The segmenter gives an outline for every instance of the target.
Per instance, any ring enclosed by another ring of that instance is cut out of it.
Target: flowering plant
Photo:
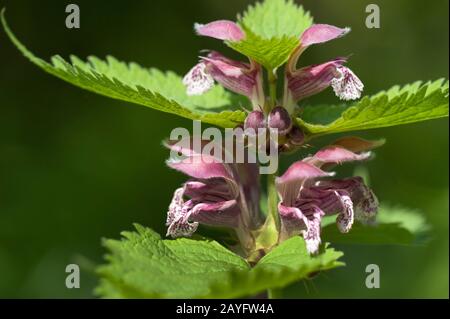
[[[134,63],[126,64],[108,56],[107,62],[91,56],[87,63],[71,56],[71,63],[56,55],[50,63],[38,58],[25,48],[10,30],[2,12],[2,23],[10,39],[29,60],[47,72],[79,87],[100,94],[231,130],[235,135],[231,147],[213,141],[221,156],[210,152],[213,145],[196,136],[199,148],[191,138],[180,141],[168,140],[165,144],[170,151],[181,156],[167,160],[168,166],[188,176],[188,180],[174,191],[167,213],[167,236],[177,239],[163,239],[154,231],[136,224],[137,232],[124,232],[125,241],[107,240],[104,245],[110,250],[107,263],[97,269],[101,280],[96,293],[106,297],[238,297],[256,294],[266,290],[273,298],[281,288],[293,282],[308,278],[317,273],[343,265],[341,258],[343,254],[330,246],[345,237],[360,243],[371,242],[373,234],[383,231],[383,215],[389,214],[389,208],[381,206],[375,194],[362,176],[335,178],[333,169],[339,164],[370,160],[373,156],[372,150],[383,145],[384,140],[370,141],[354,136],[342,137],[315,152],[311,152],[313,141],[324,135],[399,125],[448,116],[448,81],[441,80],[395,87],[371,96],[361,97],[364,87],[363,82],[347,65],[348,57],[337,57],[321,64],[299,67],[301,55],[311,46],[343,37],[350,32],[350,28],[313,23],[309,13],[289,0],[266,0],[249,8],[236,22],[224,20],[194,25],[197,35],[218,39],[245,57],[245,61],[233,60],[216,51],[204,52],[197,63],[182,77],[170,72],[142,68]],[[299,158],[283,172],[276,170],[266,176],[266,192],[261,186],[263,178],[259,164],[249,158],[266,151],[275,145],[276,157],[294,153]],[[309,106],[298,103],[329,88],[333,90],[337,98],[348,103],[337,106]],[[415,239],[412,230],[397,224],[388,243],[396,242],[404,244]],[[200,224],[220,229],[216,240],[198,236]],[[239,140],[249,151],[241,162],[234,150]],[[330,119],[329,108],[340,108],[338,116]],[[396,232],[410,235],[406,243],[403,236],[395,236]],[[230,163],[219,159],[225,154],[231,159]],[[352,228],[357,228],[358,236],[352,237]]]

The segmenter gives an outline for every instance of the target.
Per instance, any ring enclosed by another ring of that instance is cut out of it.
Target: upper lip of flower
[[[205,24],[201,24],[197,23],[193,26],[195,30],[198,35],[211,37],[222,40],[233,41],[240,41],[245,37],[245,33],[243,31],[235,22],[227,20],[218,20]]]
[[[183,82],[187,87],[188,94],[193,95],[202,94],[212,88],[214,80],[231,91],[248,97],[252,103],[254,109],[258,109],[262,107],[265,101],[263,86],[262,69],[260,65],[254,61],[250,59],[250,63],[246,63],[230,59],[217,52],[212,51],[205,57],[201,57],[199,63],[184,77]],[[195,23],[194,28],[198,35],[211,37],[225,41],[237,42],[245,39],[245,32],[234,22],[226,20],[219,20],[204,24]]]
[[[324,24],[314,24],[304,31],[300,37],[300,44],[292,54],[287,64],[287,71],[291,73],[295,71],[297,62],[301,54],[310,46],[316,44],[324,43],[344,36],[352,30],[348,27],[344,28],[340,28],[335,26]]]
[[[339,229],[343,232],[348,232],[353,223],[354,215],[354,207],[358,218],[371,217],[375,214],[378,204],[376,197],[364,184],[361,178],[351,178],[342,180],[316,181],[321,178],[334,175],[323,170],[327,165],[353,161],[367,160],[371,156],[368,150],[381,145],[381,141],[368,141],[354,137],[343,138],[328,146],[318,151],[315,155],[296,162],[280,177],[276,178],[276,184],[281,200],[278,207],[281,219],[281,228],[280,239],[282,240],[297,233],[302,233],[306,241],[308,250],[312,253],[317,252],[320,244],[320,220],[323,215],[338,213],[337,222]]]

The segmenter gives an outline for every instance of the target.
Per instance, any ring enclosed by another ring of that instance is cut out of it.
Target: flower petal
[[[351,100],[359,99],[363,90],[364,86],[361,80],[347,67],[342,66],[336,69],[339,75],[332,79],[331,85],[336,95],[341,99],[346,101]]]
[[[340,180],[333,180],[321,181],[317,183],[316,187],[326,190],[338,191],[339,194],[349,194],[355,210],[355,216],[358,220],[365,221],[374,218],[378,210],[379,203],[377,198],[371,189],[365,185],[363,179],[360,177],[354,177]]]
[[[309,179],[313,179],[321,177],[325,177],[335,175],[331,172],[326,172],[315,166],[305,162],[301,161],[297,161],[291,165],[288,169],[281,177],[277,177],[275,182],[278,191],[282,199],[282,201],[285,205],[292,206],[297,198],[299,194],[300,189],[304,182]]]
[[[320,187],[313,186],[311,187],[303,188],[300,195],[300,199],[297,204],[301,207],[308,203],[312,203],[318,207],[327,215],[333,215],[338,214],[336,221],[339,229],[342,233],[346,233],[350,230],[354,220],[354,215],[353,202],[350,196],[350,193],[345,190],[329,188],[325,189]]]
[[[331,168],[336,164],[353,161],[361,161],[369,159],[371,156],[371,152],[367,151],[383,144],[385,140],[373,141],[369,141],[354,137],[345,137],[335,141],[330,145],[323,148],[317,152],[314,156],[306,158],[303,160],[324,170],[327,170]]]
[[[194,206],[191,212],[190,217],[193,221],[212,226],[233,227],[238,227],[239,223],[239,219],[240,211],[237,205],[237,201],[233,199],[234,200],[216,202],[206,203],[200,203]]]
[[[202,60],[206,62],[210,62],[215,68],[226,76],[236,78],[243,75],[243,71],[242,67],[236,66],[237,63],[229,63],[228,61],[221,59],[215,59],[207,57],[203,57]]]
[[[190,197],[193,201],[198,202],[204,202],[223,201],[227,199],[236,199],[239,195],[239,190],[236,183],[230,183],[226,180],[222,178],[212,178],[206,180],[200,181],[194,180],[186,182],[184,186],[184,195]]]
[[[292,100],[295,102],[318,93],[329,87],[336,76],[340,76],[340,73],[336,73],[338,68],[342,67],[342,64],[346,62],[346,58],[337,58],[333,60],[322,64],[305,67],[298,70],[292,73],[288,72],[286,76],[287,80],[287,89],[288,89]],[[285,101],[285,103],[289,103],[289,101]]]
[[[349,137],[344,137],[337,140],[330,144],[342,147],[352,152],[358,153],[361,152],[368,151],[381,146],[385,144],[385,139],[376,140],[372,141],[366,140],[358,137],[352,136],[347,136]]]
[[[228,20],[218,20],[205,24],[201,24],[195,23],[194,28],[198,35],[211,37],[222,40],[233,41],[238,41],[242,40],[245,36],[244,32],[241,29],[236,23]]]
[[[253,67],[248,63],[231,59],[225,56],[219,52],[217,51],[211,50],[213,51],[209,51],[208,55],[205,58],[212,60],[224,62],[226,64],[245,70],[249,70]]]
[[[341,211],[338,215],[336,219],[337,225],[340,232],[345,233],[349,232],[353,224],[354,220],[353,202],[348,194],[340,194],[336,191],[336,196],[338,197],[340,201],[342,206],[342,210]]]
[[[197,155],[202,155],[202,152],[205,146],[212,142],[209,140],[203,139],[197,135],[193,135],[195,136],[182,137],[176,140],[164,140],[162,144],[171,151],[175,153],[179,156],[183,156],[187,157]],[[221,160],[218,157],[217,161]],[[198,145],[195,145],[197,141]],[[217,147],[221,147],[219,144]]]
[[[283,241],[295,235],[297,235],[307,228],[306,224],[308,223],[307,217],[303,214],[299,208],[290,206],[286,206],[279,202],[278,209],[280,217],[281,228],[280,233],[280,241]]]
[[[300,39],[301,43],[301,46],[306,47],[315,44],[322,43],[344,36],[352,30],[348,27],[344,28],[340,28],[335,26],[324,24],[315,24],[310,27],[304,31]]]
[[[338,146],[331,145],[326,147],[325,147],[318,151],[312,158],[316,166],[320,166],[325,163],[334,163],[339,164],[345,162],[356,161],[360,161],[365,160],[369,158],[371,154],[370,152],[366,152],[359,154],[354,153],[342,147]]]
[[[283,241],[295,235],[302,234],[305,240],[307,249],[310,254],[314,254],[318,252],[321,241],[320,234],[320,228],[321,218],[324,214],[321,209],[313,204],[309,203],[300,207],[291,207],[280,204],[278,206],[280,217],[281,227],[279,240]]]
[[[305,240],[307,249],[310,254],[315,254],[319,251],[319,247],[321,242],[320,232],[321,228],[321,213],[319,208],[317,211],[311,218],[308,219],[307,228],[303,233],[303,236]]]
[[[180,161],[167,161],[168,166],[185,174],[195,178],[202,179],[206,179],[219,177],[226,178],[230,180],[234,180],[232,174],[228,168],[224,163],[217,162],[215,158],[211,156],[201,155],[195,155],[184,159]]]
[[[309,179],[321,177],[326,177],[335,175],[334,173],[322,171],[321,169],[315,166],[305,162],[301,161],[297,161],[292,164],[286,171],[282,176],[277,178],[276,181],[277,184],[284,184],[299,181],[303,181]]]
[[[188,95],[201,95],[211,89],[214,85],[214,80],[212,76],[205,71],[206,65],[204,62],[201,62],[196,65],[187,73],[183,79],[183,84],[186,86]]]
[[[211,52],[207,57],[203,57],[202,60],[206,65],[206,72],[211,75],[213,79],[226,88],[236,93],[246,96],[253,101],[254,100],[260,103],[260,101],[263,97],[262,86],[262,78],[261,67],[255,64],[251,66],[248,64],[226,58],[222,55],[216,52]]]
[[[166,225],[168,226],[167,235],[173,237],[190,236],[197,228],[199,223],[215,226],[232,227],[238,227],[240,219],[239,216],[241,212],[237,199],[239,195],[239,190],[234,183],[228,183],[225,179],[209,179],[206,182],[192,181],[186,183],[185,186],[176,190],[168,210]],[[192,197],[185,203],[184,196]]]
[[[198,227],[198,223],[189,221],[190,210],[188,206],[186,206],[184,200],[183,201],[184,188],[178,188],[175,192],[168,211],[166,224],[168,227],[166,236],[170,236],[174,238],[180,237],[191,236],[195,232]]]

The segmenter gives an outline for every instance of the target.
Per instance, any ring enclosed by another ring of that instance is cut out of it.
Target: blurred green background
[[[165,213],[174,189],[186,178],[166,168],[164,162],[169,153],[160,144],[175,126],[192,127],[189,121],[142,107],[98,96],[74,87],[44,73],[23,58],[0,30],[0,298],[50,297],[67,298],[90,297],[97,278],[91,273],[92,264],[101,262],[104,251],[100,242],[102,237],[119,238],[119,231],[131,229],[134,221],[164,233]],[[443,119],[413,125],[362,132],[362,138],[387,138],[387,144],[376,152],[377,159],[368,163],[373,187],[381,201],[415,209],[423,213],[432,227],[432,241],[426,247],[380,246],[338,246],[345,254],[346,267],[322,274],[313,280],[293,285],[286,290],[286,296],[296,298],[339,297],[343,298],[408,297],[449,297],[448,213],[448,120]],[[110,54],[120,59],[183,74],[195,63],[199,50],[211,47],[231,54],[219,41],[194,36],[193,22],[206,22],[221,18],[234,19],[236,13],[244,10],[250,1],[226,0],[90,1],[86,0],[64,1],[0,0],[0,7],[7,7],[7,18],[13,31],[36,55],[46,58],[57,52],[66,58],[70,53],[82,57],[92,54],[102,57]],[[313,13],[316,22],[352,27],[352,33],[345,38],[312,48],[301,59],[302,64],[319,63],[336,56],[353,54],[349,63],[365,84],[365,93],[370,94],[397,84],[448,77],[448,1],[374,0],[296,0]],[[82,265],[81,288],[69,290],[65,286],[65,265],[74,262]],[[65,6],[70,3],[79,4],[81,11],[81,29],[71,30],[65,28]],[[365,9],[368,3],[377,3],[381,9],[381,29],[365,28]],[[365,288],[365,266],[374,263],[381,268],[381,289]],[[310,102],[338,102],[330,90],[314,98]],[[352,173],[352,167],[344,167],[342,173]]]

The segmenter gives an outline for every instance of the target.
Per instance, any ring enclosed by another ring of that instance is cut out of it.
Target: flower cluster
[[[297,68],[299,57],[309,46],[329,41],[346,35],[351,29],[316,23],[304,31],[299,40],[299,45],[292,53],[285,66],[283,96],[279,105],[270,102],[264,92],[263,67],[251,58],[248,63],[232,60],[215,51],[208,52],[186,75],[183,80],[189,95],[200,95],[212,88],[215,82],[235,93],[245,96],[251,101],[252,107],[244,123],[244,131],[268,128],[278,130],[280,150],[293,150],[305,143],[305,135],[294,119],[298,102],[331,87],[341,100],[359,99],[364,86],[361,81],[345,64],[348,59],[340,57],[321,64]],[[280,200],[278,206],[279,219],[278,242],[296,235],[302,235],[310,253],[316,253],[321,242],[320,233],[321,218],[327,215],[337,215],[337,225],[342,234],[349,231],[355,219],[364,220],[374,219],[378,206],[377,198],[360,177],[341,179],[329,179],[335,174],[328,170],[339,163],[368,160],[372,149],[382,144],[353,137],[347,137],[336,141],[314,154],[292,164],[283,175],[276,178],[275,184]],[[173,237],[189,236],[196,230],[199,223],[215,226],[223,226],[235,229],[242,245],[248,252],[254,245],[253,233],[263,224],[263,216],[259,210],[260,191],[257,164],[223,164],[187,148],[180,150],[186,158],[180,161],[169,161],[169,166],[191,177],[181,188],[176,190],[169,208],[167,223],[168,229],[167,234]],[[195,24],[197,34],[231,42],[239,42],[245,38],[245,33],[235,22],[220,20],[203,25]]]
[[[343,65],[348,60],[344,57],[339,57],[327,62],[297,69],[297,62],[302,53],[311,45],[322,43],[344,36],[349,32],[350,28],[341,28],[324,24],[315,24],[303,32],[300,38],[300,44],[294,51],[287,62],[285,73],[285,87],[283,99],[283,105],[291,114],[298,101],[318,93],[331,86],[337,96],[343,100],[352,100],[360,97],[364,86],[360,79],[348,68]],[[202,94],[212,88],[215,81],[233,92],[247,96],[252,102],[254,110],[261,109],[265,102],[263,87],[262,68],[258,63],[250,59],[250,63],[246,63],[229,59],[214,50],[205,57],[201,57],[199,63],[192,68],[184,78],[184,83],[187,87],[188,94],[193,95]],[[231,21],[220,20],[204,25],[196,24],[195,29],[199,35],[212,37],[217,39],[235,42],[245,38],[245,34],[237,24]]]

